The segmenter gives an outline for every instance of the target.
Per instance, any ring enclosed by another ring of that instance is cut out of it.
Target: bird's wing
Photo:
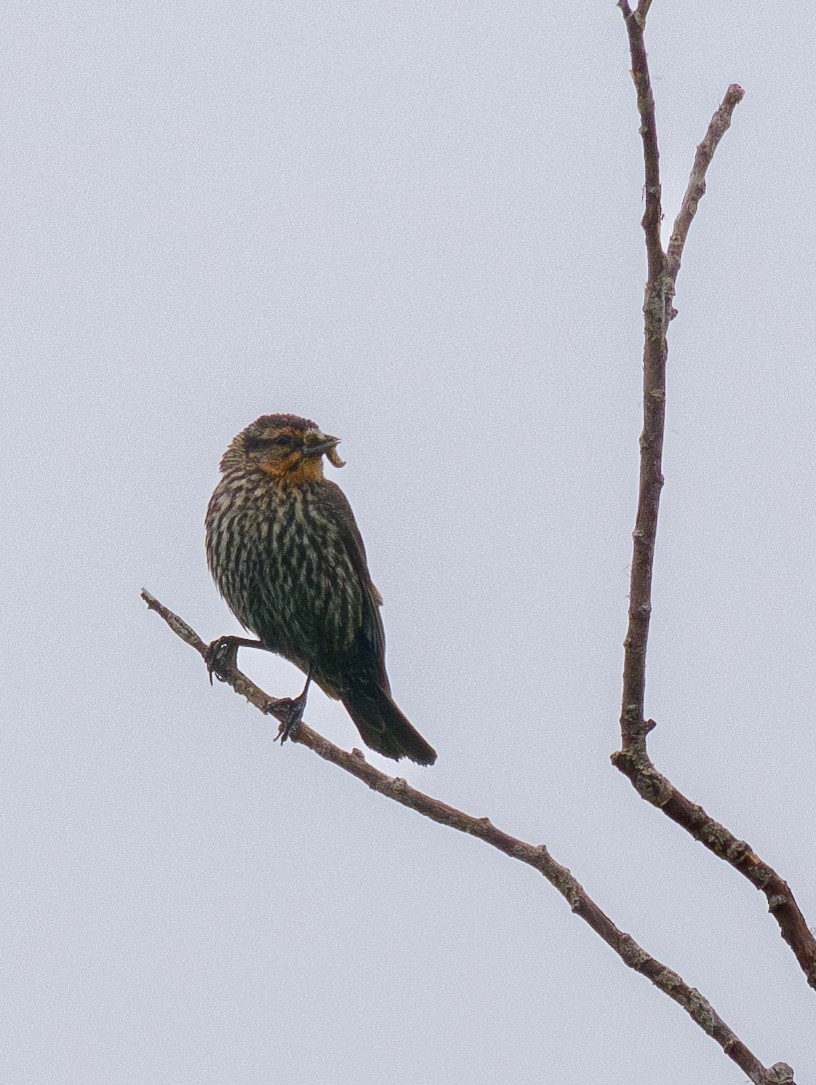
[[[388,682],[384,666],[385,646],[384,630],[379,608],[382,604],[382,597],[372,581],[368,568],[365,546],[350,505],[343,491],[334,483],[326,480],[324,484],[326,497],[330,500],[334,521],[338,528],[341,541],[360,583],[362,599],[362,621],[361,634],[369,661],[375,661],[378,676],[388,690]]]

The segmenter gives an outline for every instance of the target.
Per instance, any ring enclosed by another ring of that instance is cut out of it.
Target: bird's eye
[[[290,437],[283,435],[275,437],[256,436],[249,439],[247,443],[247,447],[249,451],[257,451],[274,447],[282,448],[291,446],[292,442]]]
[[[262,436],[255,438],[253,445],[257,448],[285,447],[290,445],[291,441],[288,436],[283,435],[275,437],[266,437]]]

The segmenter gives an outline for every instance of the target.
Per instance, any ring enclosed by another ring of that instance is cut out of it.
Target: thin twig
[[[744,91],[738,84],[731,84],[728,88],[722,102],[714,114],[703,139],[696,149],[695,157],[687,188],[675,221],[667,252],[667,272],[674,284],[680,269],[683,248],[700,199],[706,191],[705,176],[719,142],[730,126],[734,110],[744,96]]]
[[[649,280],[658,280],[663,270],[664,256],[661,243],[660,230],[662,217],[658,143],[654,100],[649,73],[644,37],[644,26],[649,4],[641,5],[633,13],[627,0],[619,0],[618,4],[624,16],[629,40],[632,68],[631,72],[636,89],[637,103],[641,121],[640,132],[643,144],[645,171],[645,209],[642,223],[646,236]]]
[[[649,272],[644,305],[644,426],[640,441],[640,480],[631,572],[629,619],[625,648],[621,721],[622,747],[611,760],[629,778],[642,798],[657,806],[717,856],[726,861],[764,893],[783,938],[792,949],[811,987],[816,988],[816,941],[787,883],[750,848],[685,796],[656,770],[648,754],[646,736],[656,724],[645,718],[646,657],[651,609],[651,587],[662,478],[668,324],[674,314],[672,301],[687,235],[705,188],[705,176],[719,142],[730,125],[733,112],[745,93],[737,84],[730,85],[696,152],[693,168],[665,257],[661,247],[655,206],[659,209],[660,180],[654,105],[643,33],[648,4],[641,3],[634,14],[626,0],[619,0],[627,28],[643,141],[646,188],[646,212],[643,219]],[[657,194],[657,202],[649,210],[650,193]]]
[[[652,3],[652,0],[639,0],[637,8],[636,14],[640,22],[641,27],[645,27],[645,21]]]
[[[783,1063],[767,1069],[735,1034],[700,993],[686,984],[679,975],[650,955],[627,934],[619,929],[591,898],[569,870],[554,860],[545,845],[533,845],[509,835],[493,825],[489,819],[474,817],[412,787],[404,779],[389,776],[369,764],[359,750],[344,751],[302,722],[292,741],[304,745],[324,759],[347,771],[375,791],[437,822],[479,839],[538,871],[562,894],[575,914],[581,918],[608,944],[627,966],[643,975],[684,1009],[689,1015],[757,1085],[794,1085],[792,1071]],[[227,666],[221,678],[259,710],[275,715],[275,701],[234,666]],[[141,594],[150,609],[156,611],[177,635],[204,657],[207,646],[189,625],[144,589]]]
[[[645,168],[645,210],[642,222],[646,242],[648,275],[643,308],[645,329],[643,390],[644,426],[640,441],[641,448],[639,490],[630,581],[629,625],[626,637],[621,725],[623,751],[645,751],[649,725],[644,719],[646,655],[651,611],[651,591],[654,549],[662,484],[662,450],[665,413],[666,336],[671,308],[668,282],[664,273],[665,260],[660,237],[661,210],[659,160],[654,102],[641,22],[625,0],[620,0],[629,39],[633,78],[636,89]]]

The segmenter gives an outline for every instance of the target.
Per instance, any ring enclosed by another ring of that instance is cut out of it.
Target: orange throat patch
[[[322,456],[305,457],[298,453],[294,453],[281,463],[276,465],[260,464],[261,469],[270,476],[280,485],[284,487],[300,485],[307,482],[320,480],[324,478]]]

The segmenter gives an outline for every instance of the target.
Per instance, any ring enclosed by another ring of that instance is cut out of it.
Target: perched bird
[[[367,746],[392,759],[407,757],[420,764],[433,764],[437,755],[393,702],[385,666],[385,639],[379,608],[382,600],[369,575],[364,544],[347,498],[336,484],[324,478],[323,455],[337,468],[344,465],[336,450],[339,439],[323,433],[313,422],[291,414],[263,415],[235,437],[220,462],[223,475],[210,500],[206,520],[207,561],[217,587],[242,625],[257,635],[259,641],[224,636],[211,645],[208,663],[217,672],[219,659],[243,646],[259,647],[284,656],[308,675],[303,694],[292,702],[295,726],[302,713],[310,681],[316,682],[328,696],[342,701]]]

